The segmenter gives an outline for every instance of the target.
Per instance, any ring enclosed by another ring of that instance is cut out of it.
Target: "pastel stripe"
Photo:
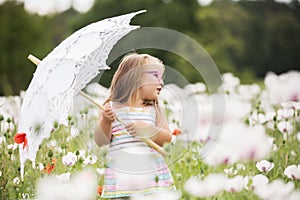
[[[105,188],[104,190],[101,197],[104,198],[108,198],[125,197],[132,196],[141,194],[145,194],[146,195],[150,193],[157,192],[168,191],[172,190],[176,190],[175,186],[173,184],[172,186],[164,187],[154,187],[145,189],[141,191],[123,191],[113,192],[105,191]]]

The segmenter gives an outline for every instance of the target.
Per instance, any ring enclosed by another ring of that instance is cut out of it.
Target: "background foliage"
[[[214,1],[211,5],[203,7],[198,4],[197,0],[134,0],[128,1],[106,0],[96,0],[92,9],[85,14],[80,14],[72,10],[53,16],[42,17],[25,12],[22,4],[15,1],[7,1],[0,6],[0,89],[0,95],[6,95],[19,94],[20,90],[25,90],[28,86],[36,67],[25,58],[30,52],[40,58],[44,57],[65,38],[76,30],[90,23],[104,18],[139,10],[146,9],[147,13],[134,18],[132,24],[139,24],[143,27],[163,27],[175,30],[188,35],[200,43],[211,56],[222,73],[230,71],[239,76],[245,84],[261,78],[269,71],[273,71],[277,73],[282,73],[292,69],[300,70],[300,5],[299,1],[294,0],[289,4],[277,3],[272,0],[258,1]],[[159,57],[170,66],[177,68],[187,63],[177,56],[153,50],[153,54]],[[193,77],[191,73],[184,73],[190,82],[198,82],[200,77]],[[108,87],[109,81],[104,78],[103,85]],[[110,70],[108,79],[114,71]]]

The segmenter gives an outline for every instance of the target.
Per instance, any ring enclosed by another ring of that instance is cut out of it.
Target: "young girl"
[[[96,130],[94,136],[96,142],[99,146],[110,144],[108,155],[108,165],[106,169],[103,189],[102,194],[102,198],[124,198],[139,195],[145,195],[156,192],[165,192],[176,189],[175,188],[172,176],[162,156],[139,138],[142,137],[148,137],[160,146],[171,141],[172,137],[164,114],[158,105],[158,96],[162,88],[163,84],[162,76],[164,72],[164,66],[160,60],[147,54],[139,54],[133,53],[124,57],[119,66],[113,78],[110,90],[110,95],[104,104],[105,110],[101,112],[99,125]],[[125,125],[116,120],[116,117],[124,121]]]

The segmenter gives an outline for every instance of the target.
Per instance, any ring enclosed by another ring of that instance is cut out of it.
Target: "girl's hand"
[[[126,128],[129,133],[133,136],[144,137],[148,138],[153,136],[153,126],[151,124],[144,122],[135,122],[127,124]]]
[[[116,120],[116,117],[110,106],[106,106],[104,111],[101,112],[103,113],[101,113],[103,117],[103,119],[102,120],[107,123],[110,124]]]

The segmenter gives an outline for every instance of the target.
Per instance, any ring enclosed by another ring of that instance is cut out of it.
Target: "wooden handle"
[[[168,151],[167,153],[165,150],[150,139],[148,138],[141,138],[141,140],[148,144],[147,145],[151,147],[161,154],[161,155],[166,156],[168,155]],[[104,107],[95,101],[88,95],[85,93],[81,91],[80,90],[80,95],[81,95],[92,103],[100,109],[102,110],[106,109]],[[41,61],[41,60],[31,54],[29,54],[28,59],[36,65],[39,65]],[[126,126],[126,123],[122,120],[117,117],[116,119],[125,126]]]
[[[104,110],[105,109],[102,105],[98,103],[88,95],[85,93],[81,91],[79,93],[88,100],[95,105],[101,110]]]
[[[36,65],[38,65],[41,61],[36,57],[31,54],[29,54],[27,58]]]

